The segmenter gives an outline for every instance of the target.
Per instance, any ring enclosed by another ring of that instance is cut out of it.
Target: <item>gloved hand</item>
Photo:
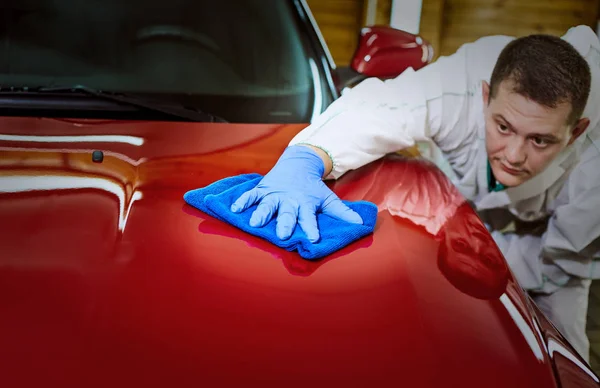
[[[320,236],[317,224],[316,215],[318,211],[346,222],[360,224],[364,223],[360,215],[349,208],[326,186],[322,179],[325,167],[322,159],[316,152],[308,147],[300,145],[295,145],[287,148],[271,171],[267,173],[255,188],[241,195],[230,207],[233,212],[239,213],[259,202],[259,204],[250,219],[250,227],[262,227],[272,219],[273,215],[277,212],[276,229],[277,236],[282,240],[289,239],[298,223],[311,243],[319,240]]]

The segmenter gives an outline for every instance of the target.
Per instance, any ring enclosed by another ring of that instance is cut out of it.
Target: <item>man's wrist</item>
[[[298,145],[307,147],[311,149],[322,159],[324,166],[324,173],[322,177],[323,178],[327,177],[331,172],[333,168],[333,162],[331,158],[328,154],[327,152],[320,148],[309,144],[301,143],[303,144],[298,144]]]

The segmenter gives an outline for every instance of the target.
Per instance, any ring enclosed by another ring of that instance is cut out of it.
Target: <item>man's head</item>
[[[494,68],[489,85],[484,83],[483,88],[486,128],[486,149],[493,173],[498,181],[507,186],[516,186],[530,179],[545,169],[560,152],[575,141],[586,130],[590,120],[582,117],[590,90],[591,76],[588,64],[572,45],[557,37],[546,35],[531,35],[511,41],[502,51]]]

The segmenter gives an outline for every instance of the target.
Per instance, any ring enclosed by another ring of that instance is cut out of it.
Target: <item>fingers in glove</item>
[[[299,212],[299,216],[298,223],[306,235],[310,242],[317,242],[320,238],[320,233],[318,227],[316,216],[316,212],[314,208],[310,206],[300,206]]]
[[[283,197],[279,205],[277,220],[276,231],[277,236],[281,239],[284,240],[288,239],[293,233],[297,223],[298,217],[298,204],[294,201],[287,200]]]
[[[240,196],[231,206],[231,211],[237,213],[243,212],[248,208],[252,206],[259,201],[260,197],[260,193],[258,189],[253,189],[248,191],[247,191]]]
[[[330,200],[322,209],[322,213],[334,218],[347,222],[355,224],[363,224],[363,221],[360,215],[351,209],[347,206],[336,196],[330,198]]]
[[[266,195],[262,200],[253,213],[250,219],[250,227],[262,227],[270,221],[277,210],[278,205],[279,201],[277,196],[271,195]]]

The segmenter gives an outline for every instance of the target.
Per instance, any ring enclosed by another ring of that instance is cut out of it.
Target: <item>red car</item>
[[[267,173],[293,136],[338,97],[343,86],[363,76],[393,77],[409,66],[419,68],[431,61],[431,47],[419,37],[383,27],[364,29],[351,69],[336,69],[304,1],[263,0],[211,1],[204,0],[140,1],[14,0],[0,3],[0,386],[6,387],[412,387],[596,387],[599,379],[518,287],[502,256],[479,219],[435,165],[392,155],[348,174],[330,185],[342,199],[371,201],[380,207],[375,233],[322,260],[308,261],[208,216],[184,203],[182,194],[225,177],[249,172]]]

